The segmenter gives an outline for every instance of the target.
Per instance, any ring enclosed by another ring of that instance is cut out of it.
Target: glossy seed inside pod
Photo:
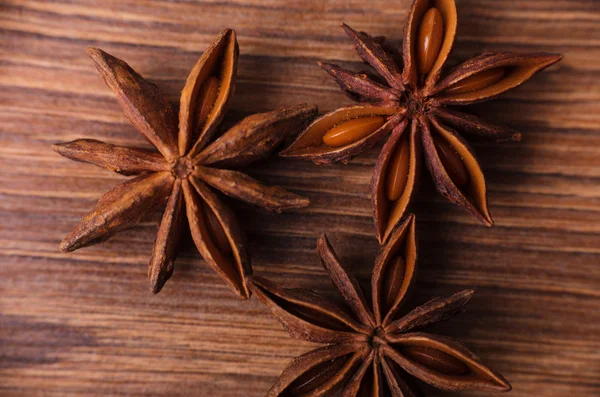
[[[493,68],[474,75],[458,82],[445,90],[444,94],[459,94],[476,91],[482,89],[489,87],[501,80],[505,75],[506,73],[504,68]]]
[[[367,117],[362,117],[343,122],[340,123],[325,133],[323,137],[323,141],[327,146],[334,147],[338,147],[350,144],[358,141],[364,138],[374,132],[386,123],[383,116],[369,116]]]
[[[444,168],[455,185],[460,188],[466,185],[469,181],[469,174],[465,165],[462,159],[445,139],[439,136],[435,135],[433,139],[437,152]]]
[[[219,92],[219,80],[214,76],[210,76],[202,85],[198,94],[197,103],[199,107],[198,110],[196,124],[198,129],[202,128],[206,122],[215,103]]]
[[[340,356],[317,365],[298,378],[286,389],[286,393],[281,396],[305,396],[312,395],[311,392],[322,386],[340,371],[344,367],[348,360],[347,356]]]
[[[411,346],[402,350],[403,355],[424,366],[430,369],[446,375],[455,376],[459,376],[464,375],[470,372],[469,367],[460,360],[446,353],[439,350],[427,347],[415,346]]]
[[[383,279],[383,288],[384,294],[382,303],[385,311],[389,310],[393,305],[401,289],[406,271],[406,264],[404,258],[401,256],[397,256],[388,262]]]
[[[408,179],[410,153],[409,138],[407,133],[406,136],[402,137],[395,150],[388,164],[387,170],[386,187],[386,195],[388,200],[395,201],[401,197]]]
[[[444,23],[442,15],[438,9],[434,7],[428,10],[424,15],[418,31],[417,52],[418,68],[420,75],[427,75],[431,70],[437,59],[443,42],[444,34]]]
[[[203,212],[205,220],[205,224],[209,232],[211,238],[217,249],[223,254],[227,254],[232,252],[231,246],[223,228],[221,224],[208,204],[204,203],[203,206]]]

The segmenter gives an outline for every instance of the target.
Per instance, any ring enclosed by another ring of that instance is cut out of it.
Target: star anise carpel
[[[325,235],[318,239],[317,250],[323,265],[345,304],[309,290],[285,289],[262,277],[254,276],[250,281],[252,291],[273,313],[292,337],[327,345],[302,355],[291,362],[267,394],[271,397],[338,395],[346,396],[385,396],[404,397],[421,395],[410,376],[445,390],[475,389],[493,391],[509,391],[512,387],[501,375],[488,368],[471,352],[456,340],[418,331],[424,327],[445,320],[462,311],[475,292],[468,289],[446,298],[436,298],[406,313],[402,307],[415,278],[417,258],[414,215],[410,215],[394,231],[377,256],[371,278],[371,296],[364,293],[356,279],[343,268]]]
[[[253,205],[277,212],[287,209],[303,207],[310,203],[307,199],[277,187],[268,187],[236,169],[268,156],[284,139],[304,128],[317,113],[316,107],[307,105],[290,106],[266,113],[251,115],[221,134],[219,128],[233,92],[239,51],[235,33],[232,29],[223,30],[195,64],[182,91],[178,116],[155,85],[147,81],[123,61],[99,49],[91,48],[88,52],[107,85],[111,88],[124,112],[136,129],[155,147],[158,152],[117,146],[90,139],[82,139],[53,146],[59,154],[71,159],[90,163],[122,174],[136,176],[105,193],[95,207],[61,243],[61,250],[70,251],[103,241],[116,233],[135,226],[139,221],[166,205],[149,264],[148,274],[152,291],[157,294],[172,274],[179,236],[187,218],[193,240],[201,255],[237,295],[246,299],[250,293],[245,280],[252,271],[242,232],[233,212],[224,204],[216,191]]]
[[[340,108],[324,115],[308,126],[292,145],[282,152],[283,156],[309,159],[318,164],[348,161],[384,137],[388,136],[376,164],[371,184],[371,196],[375,226],[379,243],[384,243],[407,212],[418,186],[423,157],[439,192],[450,201],[465,208],[485,225],[490,226],[494,223],[487,204],[487,188],[483,172],[473,151],[462,134],[497,141],[520,140],[521,135],[511,129],[491,124],[476,116],[452,108],[490,100],[525,82],[536,73],[560,60],[562,55],[543,53],[518,54],[505,52],[488,52],[467,61],[448,71],[444,69],[453,46],[457,27],[457,13],[454,0],[414,0],[404,30],[401,61],[397,56],[401,51],[390,51],[388,45],[379,37],[375,38],[342,25],[361,58],[375,70],[381,78],[371,78],[367,73],[359,73],[326,63],[319,64],[358,105]]]

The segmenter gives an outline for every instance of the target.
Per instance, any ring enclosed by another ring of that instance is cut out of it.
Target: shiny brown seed
[[[427,347],[415,346],[411,346],[402,350],[402,354],[419,364],[437,372],[447,375],[454,376],[459,376],[464,375],[470,372],[469,367],[460,360],[446,353],[439,350]]]
[[[213,108],[219,92],[219,81],[216,76],[211,76],[203,83],[198,94],[197,99],[197,103],[199,107],[197,115],[196,125],[198,129],[202,128],[207,120],[212,109]]]
[[[207,203],[203,203],[203,211],[205,222],[205,224],[210,236],[209,236],[213,242],[215,246],[221,253],[226,254],[232,252],[231,246],[223,228],[217,217]]]
[[[309,370],[299,377],[293,382],[290,385],[282,396],[305,396],[310,395],[312,391],[322,386],[326,383],[342,369],[346,364],[349,358],[348,356],[340,356],[332,359],[318,365]]]
[[[443,18],[440,12],[437,8],[433,7],[428,10],[424,15],[421,24],[419,28],[417,46],[418,56],[417,58],[419,71],[421,75],[426,75],[430,72],[438,57],[444,36],[444,23]]]
[[[393,305],[402,286],[406,271],[406,264],[404,259],[401,255],[389,261],[387,265],[383,280],[384,286],[383,290],[385,294],[382,302],[385,311],[389,310]]]
[[[323,141],[327,146],[334,147],[342,146],[353,143],[371,134],[384,125],[385,121],[384,117],[380,116],[369,116],[367,117],[362,117],[343,122],[329,130],[323,137]]]
[[[460,94],[475,91],[486,88],[500,81],[505,75],[505,68],[493,68],[469,77],[463,80],[458,82],[445,90],[444,94]]]
[[[389,201],[396,201],[401,197],[407,182],[408,178],[410,154],[409,139],[408,134],[404,134],[407,135],[401,139],[396,148],[388,164],[386,183],[386,194]]]
[[[461,158],[445,139],[439,136],[433,136],[433,140],[438,154],[444,168],[455,185],[460,188],[466,185],[469,181],[469,174],[465,165]]]

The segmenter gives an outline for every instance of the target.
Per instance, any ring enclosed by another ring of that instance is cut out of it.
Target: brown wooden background
[[[121,58],[163,89],[174,104],[192,65],[216,33],[225,26],[237,29],[241,51],[236,94],[229,114],[231,119],[285,105],[311,101],[326,112],[349,102],[315,62],[321,58],[360,68],[360,61],[339,25],[343,20],[355,28],[399,40],[410,0],[358,0],[74,1],[0,0],[0,396],[262,396],[293,357],[311,349],[311,344],[292,340],[256,299],[238,301],[200,258],[188,236],[176,265],[176,273],[161,294],[153,296],[147,288],[146,268],[156,231],[158,216],[106,243],[69,254],[58,253],[58,243],[105,192],[123,178],[103,170],[63,159],[50,150],[51,143],[85,137],[131,146],[147,145],[128,122],[86,55],[86,46],[97,46]],[[420,272],[415,302],[473,287],[479,290],[466,313],[436,328],[440,333],[461,338],[491,366],[504,373],[514,386],[511,396],[600,396],[600,38],[600,0],[464,0],[458,2],[460,26],[453,59],[461,61],[486,49],[497,50],[563,52],[564,61],[501,99],[473,108],[477,112],[521,130],[525,138],[520,144],[475,144],[488,180],[491,208],[497,225],[489,230],[436,194],[426,173],[416,207],[420,244]],[[246,207],[237,208],[251,244],[255,271],[287,285],[327,290],[329,283],[314,251],[316,234],[327,230],[344,262],[366,278],[378,247],[373,235],[368,186],[378,146],[347,165],[324,166],[274,159],[255,166],[250,174],[311,198],[311,207],[273,217]],[[453,394],[431,391],[432,396]]]

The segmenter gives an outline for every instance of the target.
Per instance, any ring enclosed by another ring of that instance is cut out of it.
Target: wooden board
[[[306,102],[318,104],[322,112],[350,103],[315,62],[322,59],[362,68],[339,23],[399,41],[410,0],[358,0],[114,1],[56,1],[0,0],[0,396],[262,396],[292,358],[309,350],[312,344],[292,340],[257,300],[238,301],[199,256],[187,235],[172,278],[161,294],[153,296],[146,285],[147,264],[157,227],[158,215],[103,244],[67,254],[58,252],[58,243],[105,192],[124,177],[61,158],[50,149],[51,143],[85,137],[131,146],[148,146],[127,120],[85,53],[86,47],[97,46],[121,58],[162,89],[174,104],[192,65],[216,33],[226,26],[237,30],[241,50],[237,90],[228,116],[231,120],[284,105]],[[497,225],[489,230],[436,194],[426,173],[415,207],[420,244],[419,275],[415,302],[471,287],[478,291],[467,312],[435,329],[443,334],[460,338],[515,386],[511,396],[600,396],[600,2],[592,0],[458,0],[460,24],[453,59],[458,62],[486,50],[563,52],[566,59],[524,86],[473,110],[522,131],[524,139],[519,144],[475,144],[488,181],[490,205]],[[343,261],[363,278],[367,278],[378,247],[373,234],[368,186],[379,145],[346,165],[316,166],[311,163],[273,159],[252,167],[251,175],[310,197],[311,207],[274,216],[243,207],[236,208],[248,235],[255,271],[288,286],[325,290],[331,287],[314,251],[317,233],[328,232]],[[454,395],[427,389],[431,396]]]

